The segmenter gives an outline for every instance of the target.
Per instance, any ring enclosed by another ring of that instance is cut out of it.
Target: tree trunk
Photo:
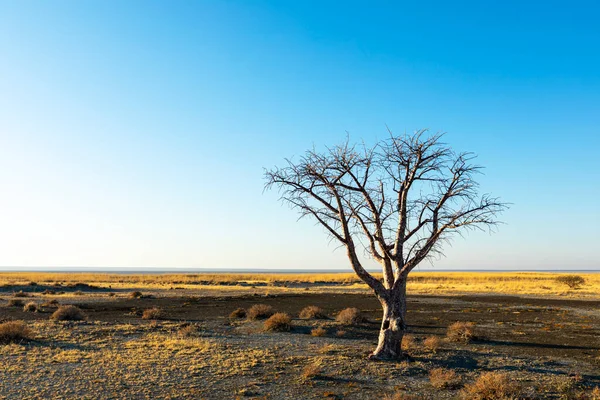
[[[406,329],[405,315],[406,317],[406,283],[405,281],[387,298],[380,298],[383,309],[383,317],[379,337],[379,341],[376,350],[372,353],[371,358],[385,360],[396,360],[404,357],[401,347],[402,339]]]

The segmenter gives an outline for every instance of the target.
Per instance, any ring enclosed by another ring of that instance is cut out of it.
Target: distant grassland
[[[151,288],[160,289],[174,287],[189,289],[200,288],[209,290],[216,287],[220,288],[253,289],[266,287],[278,291],[304,290],[308,287],[324,291],[328,288],[343,288],[354,289],[367,288],[353,273],[295,274],[241,274],[237,273],[209,274],[198,273],[194,274],[133,274],[81,273],[5,272],[0,274],[0,285],[26,285],[34,281],[39,285],[83,283],[116,288]],[[588,273],[574,273],[502,272],[414,272],[409,275],[408,289],[409,293],[432,294],[457,294],[480,293],[513,294],[517,295],[564,296],[579,298],[600,298],[600,274]],[[585,283],[577,289],[573,289],[556,279],[565,275],[577,275],[585,278]]]

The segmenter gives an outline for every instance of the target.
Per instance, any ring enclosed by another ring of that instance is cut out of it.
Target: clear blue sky
[[[67,266],[257,268],[348,268],[344,253],[328,243],[322,230],[308,220],[297,222],[295,213],[278,202],[276,193],[263,193],[263,167],[272,167],[312,146],[335,144],[347,135],[370,142],[386,136],[385,124],[397,132],[426,128],[448,132],[446,140],[457,149],[476,152],[487,173],[482,179],[483,189],[513,203],[497,235],[471,234],[455,242],[435,268],[562,268],[599,268],[600,184],[600,7],[594,2],[489,2],[163,1],[0,1],[0,266]]]

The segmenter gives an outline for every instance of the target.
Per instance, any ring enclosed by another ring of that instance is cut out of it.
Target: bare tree
[[[406,287],[408,274],[423,261],[441,253],[443,244],[454,234],[470,229],[490,229],[498,223],[495,217],[508,206],[497,198],[478,194],[478,185],[474,178],[482,168],[472,163],[475,156],[471,153],[456,153],[441,141],[442,134],[430,135],[425,129],[411,135],[395,136],[390,132],[390,138],[370,148],[364,145],[350,145],[349,141],[321,152],[309,151],[296,162],[287,159],[287,166],[265,171],[266,189],[277,187],[283,200],[299,210],[302,216],[309,216],[322,225],[330,236],[344,246],[353,270],[375,293],[383,308],[383,316],[378,345],[371,357],[379,359],[396,359],[402,357],[401,341],[406,329]],[[383,276],[380,281],[364,268],[357,253],[361,247],[382,266]]]

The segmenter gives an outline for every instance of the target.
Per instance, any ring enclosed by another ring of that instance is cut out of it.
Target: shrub
[[[245,318],[247,313],[246,314],[246,310],[242,308],[237,308],[236,310],[232,311],[230,315],[229,316],[230,319],[236,319]]]
[[[311,330],[311,336],[317,337],[321,337],[326,335],[327,331],[323,328],[322,327],[318,327]]]
[[[116,295],[117,294],[113,292],[109,292],[108,295],[110,297],[115,297]]]
[[[24,305],[23,311],[28,312],[36,312],[38,311],[38,307],[37,303],[33,302],[28,302],[28,303]]]
[[[471,322],[455,322],[447,328],[447,340],[454,342],[462,342],[467,343],[474,338],[474,328],[475,324]]]
[[[264,329],[267,331],[280,331],[278,332],[289,331],[291,328],[291,319],[289,315],[285,313],[275,313],[264,322]]]
[[[567,285],[570,289],[574,289],[575,290],[580,288],[586,282],[584,278],[578,275],[563,275],[557,277],[556,280],[559,283]]]
[[[402,339],[401,346],[402,349],[409,352],[417,350],[418,347],[415,339],[414,336],[405,334]]]
[[[302,374],[302,378],[306,380],[315,378],[316,377],[322,373],[322,364],[320,360],[318,360],[306,365],[303,369]]]
[[[43,295],[51,295],[56,294],[56,291],[47,289],[42,292]]]
[[[440,348],[441,344],[441,340],[436,336],[428,336],[423,342],[424,347],[429,351],[437,354],[437,350]]]
[[[429,375],[429,379],[431,384],[434,388],[441,389],[446,388],[451,389],[457,387],[460,383],[460,379],[457,375],[454,370],[450,370],[442,368],[437,368],[430,371]]]
[[[21,342],[26,341],[31,339],[33,335],[32,332],[24,321],[9,321],[8,322],[0,323],[0,344],[18,343]]]
[[[61,306],[51,315],[51,319],[59,321],[80,321],[85,319],[86,317],[82,310],[76,306],[70,305]]]
[[[336,321],[344,325],[352,325],[364,322],[365,318],[362,315],[361,311],[357,308],[346,308],[339,313],[336,317]]]
[[[399,391],[392,394],[388,394],[383,397],[383,400],[415,400],[416,398],[403,392]]]
[[[274,310],[271,306],[263,304],[255,304],[248,310],[247,315],[248,319],[254,320],[259,319],[265,319],[270,317],[274,314]]]
[[[24,302],[22,300],[18,299],[10,299],[8,302],[8,306],[15,307],[22,307],[24,306]]]
[[[307,306],[300,311],[299,317],[303,319],[325,319],[328,317],[327,316],[323,310],[323,309],[317,306]]]
[[[29,295],[21,290],[21,291],[13,293],[13,296],[19,298],[29,297]]]
[[[342,330],[337,330],[336,332],[336,336],[339,337],[343,337],[346,333],[346,331]]]
[[[597,386],[590,392],[589,396],[588,396],[590,400],[600,400],[600,387],[598,386]]]
[[[128,297],[132,299],[136,299],[141,298],[143,294],[139,291],[134,291],[129,293]]]
[[[75,291],[74,294],[74,295],[81,296],[85,294],[82,292],[82,291],[78,290],[79,291]]]
[[[58,306],[59,302],[55,299],[50,300],[43,303],[42,304],[41,306],[44,307],[54,307]]]
[[[178,330],[178,335],[182,337],[189,337],[194,336],[197,332],[198,331],[195,325],[187,325]]]
[[[461,398],[468,400],[487,400],[504,399],[519,398],[522,390],[520,386],[515,382],[510,380],[507,374],[496,372],[483,372],[473,383],[466,385],[460,394]]]
[[[155,307],[144,310],[142,315],[142,319],[147,320],[154,320],[161,319],[163,318],[163,314],[161,309],[156,307]]]

